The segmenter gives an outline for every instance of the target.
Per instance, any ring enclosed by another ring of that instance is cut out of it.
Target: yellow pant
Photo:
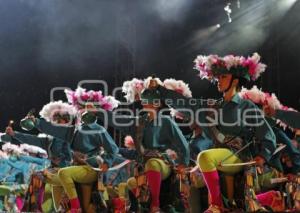
[[[156,171],[161,173],[161,176],[163,180],[164,180],[169,177],[170,173],[171,173],[171,169],[170,168],[163,160],[155,158],[152,158],[148,160],[145,165],[145,172],[150,171]],[[136,178],[132,177],[133,178],[129,178],[127,182],[128,189],[131,190],[138,187],[137,186]]]
[[[56,186],[61,186],[61,184],[58,176],[58,172],[54,173],[47,172],[45,176],[46,176],[46,183]]]
[[[242,166],[231,166],[229,167],[225,166],[221,166],[221,162],[224,164],[228,164],[239,163],[243,162],[237,157],[239,156],[234,155],[232,151],[228,149],[222,148],[218,148],[214,149],[211,149],[200,152],[198,156],[197,161],[199,167],[202,172],[209,172],[217,170],[221,171],[225,173],[234,174],[242,170]],[[223,160],[226,159],[225,161]]]
[[[63,168],[59,170],[58,175],[59,180],[65,191],[69,199],[73,199],[78,197],[77,194],[75,186],[75,182],[78,183],[85,184],[89,184],[94,182],[97,181],[97,172],[92,169],[91,167],[87,166],[71,166],[69,167]]]

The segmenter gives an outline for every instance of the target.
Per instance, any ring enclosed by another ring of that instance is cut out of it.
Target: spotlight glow
[[[287,10],[291,8],[298,0],[282,0],[284,1],[279,1],[278,4],[279,8],[284,9],[282,10]]]

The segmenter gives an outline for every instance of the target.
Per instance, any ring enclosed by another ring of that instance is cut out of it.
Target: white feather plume
[[[46,157],[47,157],[47,152],[43,149],[39,147],[27,144],[22,144],[21,143],[20,148],[24,154],[25,153],[40,154]]]
[[[242,89],[239,93],[240,97],[244,98],[242,99],[246,99],[250,100],[255,103],[258,104],[262,105],[264,103],[265,99],[265,93],[261,90],[255,85],[250,89],[250,90],[246,88],[242,88]]]
[[[144,81],[140,79],[134,78],[133,79],[129,81],[125,81],[123,84],[122,88],[122,92],[126,94],[125,95],[124,97],[126,98],[127,102],[132,103],[136,100],[136,97],[139,97],[140,99],[140,96],[145,87],[144,86]]]
[[[165,79],[163,83],[164,87],[166,87],[168,89],[173,90],[187,97],[192,97],[192,93],[190,89],[188,84],[187,84],[181,80],[176,80],[172,78],[168,79]]]
[[[11,152],[18,155],[21,154],[23,154],[24,153],[22,149],[17,145],[9,143],[5,143],[2,147],[2,150],[7,153]]]
[[[50,122],[50,121],[54,121],[53,117],[57,114],[64,115],[68,114],[71,117],[75,116],[77,112],[76,108],[73,106],[67,103],[65,103],[61,101],[54,101],[56,102],[51,102],[45,105],[39,113],[41,117]]]

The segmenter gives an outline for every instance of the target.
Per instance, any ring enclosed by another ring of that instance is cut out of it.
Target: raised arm
[[[43,119],[36,119],[35,124],[37,129],[42,132],[58,138],[62,140],[70,142],[71,141],[75,130],[75,126],[69,126],[55,125],[50,122],[48,122]]]
[[[105,163],[106,163],[111,167],[114,161],[117,154],[118,154],[119,150],[115,142],[112,138],[105,129],[104,131],[103,129],[102,133],[99,134],[100,139],[102,142],[103,147],[105,151],[105,152],[102,157],[103,158]]]
[[[257,155],[258,155],[262,157],[267,161],[271,161],[270,160],[276,148],[276,138],[274,133],[272,129],[265,119],[263,114],[261,110],[256,107],[252,102],[248,102],[247,108],[247,112],[244,111],[243,116],[243,121],[247,121],[246,125],[251,129],[253,133],[255,138],[259,141],[260,141],[261,145]]]
[[[276,110],[275,113],[274,117],[278,119],[287,124],[293,128],[300,129],[300,114],[299,112],[291,111],[280,110]]]
[[[41,138],[35,135],[27,134],[15,131],[15,133],[13,137],[14,138],[21,143],[25,143],[31,145],[37,146],[46,150],[47,150],[47,144],[48,146],[47,139],[48,138]]]

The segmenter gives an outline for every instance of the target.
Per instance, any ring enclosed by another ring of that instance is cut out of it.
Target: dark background
[[[18,121],[33,107],[38,110],[49,101],[51,88],[61,86],[75,88],[80,80],[91,79],[102,79],[108,82],[111,89],[134,77],[145,77],[154,73],[162,79],[169,77],[183,80],[189,83],[195,97],[218,97],[215,86],[198,78],[197,73],[193,68],[193,61],[197,54],[226,54],[247,55],[257,52],[262,55],[262,61],[268,65],[267,71],[257,83],[263,90],[276,93],[282,103],[299,110],[300,68],[300,2],[293,0],[241,0],[239,9],[236,0],[229,1],[219,0],[0,0],[0,95],[1,99],[0,110],[0,126],[2,132],[10,119]],[[228,23],[228,19],[224,9],[227,3],[231,3],[232,15],[232,23]],[[64,96],[62,92],[55,95],[58,100]],[[221,24],[221,28],[215,29],[216,24]]]

